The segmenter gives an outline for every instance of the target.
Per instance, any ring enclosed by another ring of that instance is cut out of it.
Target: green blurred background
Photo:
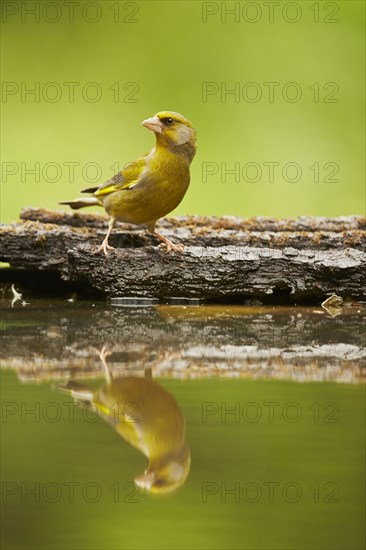
[[[2,221],[16,220],[22,207],[27,205],[57,208],[58,201],[76,197],[80,188],[109,179],[122,166],[151,148],[154,142],[153,135],[140,126],[140,122],[160,110],[171,109],[182,113],[193,122],[198,134],[198,152],[192,166],[192,183],[187,195],[174,214],[195,214],[253,216],[341,215],[365,214],[364,160],[364,7],[363,1],[315,2],[279,3],[272,15],[264,2],[210,2],[176,1],[100,2],[78,2],[73,15],[63,1],[56,10],[53,2],[3,2],[2,96]],[[265,82],[277,82],[273,101],[269,101],[269,87]],[[271,182],[267,163],[278,162]],[[291,182],[296,170],[286,163],[298,163],[298,181]],[[290,98],[301,91],[301,98],[295,102],[284,100],[283,94]],[[207,82],[211,83],[212,96],[202,94]],[[74,101],[69,100],[70,83],[75,82]],[[235,168],[241,173],[225,176],[224,170]],[[21,92],[39,86],[36,96]],[[37,175],[24,172],[35,167],[38,162]],[[263,94],[257,101],[250,101],[259,90]],[[70,178],[69,163],[74,163],[74,176]],[[221,93],[236,88],[240,95]],[[215,173],[204,177],[208,166]],[[285,88],[288,82],[296,82],[296,87]],[[245,178],[247,163],[257,163],[249,169]],[[96,91],[101,97],[93,102]]]

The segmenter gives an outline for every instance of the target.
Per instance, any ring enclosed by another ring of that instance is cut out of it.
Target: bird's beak
[[[137,486],[141,488],[141,489],[150,490],[155,480],[155,473],[153,472],[149,472],[141,475],[135,478],[134,480]]]
[[[143,120],[141,124],[148,129],[154,132],[155,133],[161,133],[163,128],[163,126],[161,122],[157,116],[156,116]]]

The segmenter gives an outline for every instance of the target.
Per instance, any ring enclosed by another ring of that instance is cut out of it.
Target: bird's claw
[[[103,241],[103,242],[97,249],[94,253],[95,254],[99,254],[97,253],[103,252],[106,257],[108,256],[108,251],[113,251],[116,249],[108,244],[107,242]]]
[[[161,245],[162,248],[165,249],[165,253],[168,253],[172,251],[175,252],[182,253],[184,250],[184,245],[180,244],[176,245],[170,241],[166,242],[165,240]]]
[[[176,245],[170,242],[171,243],[166,244],[166,253],[168,253],[171,251],[181,253],[183,253],[184,249],[184,245],[180,244]]]
[[[94,351],[100,358],[102,362],[106,361],[107,358],[111,355],[112,355],[112,351],[108,349],[106,344],[105,343],[100,351],[97,347],[92,347],[92,348]]]
[[[107,360],[110,355],[112,355],[112,351],[108,349],[106,344],[105,343],[100,351],[98,348],[92,347],[92,348],[96,353],[99,357],[103,366],[105,373],[106,379],[108,383],[112,383],[111,382],[113,378],[113,375],[111,370],[107,364]]]

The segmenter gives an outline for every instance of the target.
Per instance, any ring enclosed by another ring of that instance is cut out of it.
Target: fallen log
[[[124,296],[156,298],[161,301],[173,296],[202,299],[208,301],[227,301],[242,302],[246,299],[256,299],[270,303],[304,301],[318,303],[332,293],[361,300],[366,295],[366,219],[355,216],[329,219],[312,217],[276,220],[272,218],[241,219],[232,217],[214,218],[191,216],[161,220],[159,224],[162,233],[174,242],[185,244],[183,254],[166,253],[151,234],[128,224],[120,224],[112,233],[110,244],[117,249],[107,257],[93,253],[104,237],[107,225],[106,218],[92,214],[55,212],[28,208],[21,213],[21,221],[0,226],[1,247],[0,261],[10,263],[10,268],[1,272],[2,282],[26,281],[36,291],[38,281],[42,286],[53,283],[61,289],[97,297]]]

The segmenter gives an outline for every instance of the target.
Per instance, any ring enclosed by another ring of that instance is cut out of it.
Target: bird
[[[184,484],[189,474],[191,462],[190,450],[185,440],[185,420],[181,409],[171,394],[152,379],[151,369],[145,369],[145,377],[130,376],[114,378],[110,368],[107,363],[107,358],[110,354],[104,345],[101,351],[95,349],[101,360],[107,382],[98,389],[92,388],[72,380],[67,381],[65,385],[55,386],[58,390],[71,394],[79,405],[91,406],[130,444],[142,452],[149,460],[148,466],[144,472],[135,477],[134,482],[141,490],[154,494],[163,494],[172,492]]]
[[[196,132],[191,122],[181,114],[173,111],[162,111],[149,118],[143,120],[141,124],[155,134],[156,144],[148,153],[139,158],[134,162],[127,164],[122,170],[109,180],[100,186],[84,189],[81,193],[91,193],[90,197],[61,202],[60,204],[69,206],[73,209],[78,209],[89,206],[102,206],[110,217],[107,235],[95,253],[103,252],[108,257],[108,251],[115,249],[108,244],[108,240],[116,221],[142,225],[146,225],[150,232],[163,242],[167,251],[183,252],[183,246],[174,244],[167,238],[156,231],[155,226],[157,221],[168,214],[180,204],[188,188],[190,181],[190,165],[196,153]]]

